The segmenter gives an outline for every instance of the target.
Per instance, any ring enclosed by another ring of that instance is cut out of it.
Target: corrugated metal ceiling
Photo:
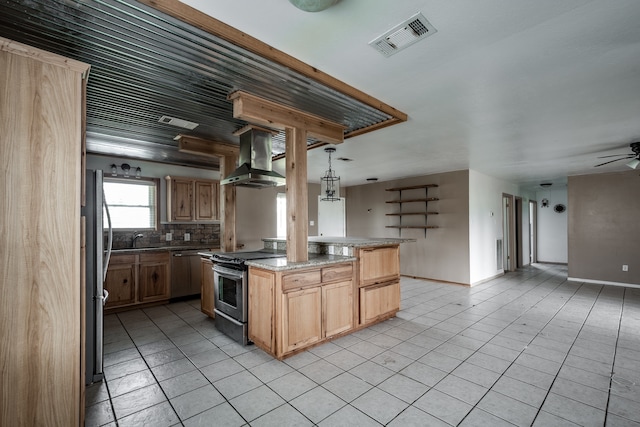
[[[147,6],[131,0],[3,0],[0,4],[0,36],[21,42],[91,64],[92,68],[87,88],[87,148],[89,152],[202,167],[217,167],[218,160],[179,152],[174,138],[178,133],[238,144],[238,140],[232,133],[247,123],[233,118],[232,103],[227,100],[227,95],[236,90],[242,90],[341,123],[347,127],[347,133],[392,119],[390,115],[293,71]],[[201,124],[192,131],[157,122],[163,114]],[[284,133],[280,133],[273,141],[274,155],[284,152]]]

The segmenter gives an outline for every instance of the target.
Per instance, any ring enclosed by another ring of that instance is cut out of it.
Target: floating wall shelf
[[[436,226],[428,225],[428,217],[432,215],[437,215],[438,212],[428,210],[428,203],[439,200],[437,197],[428,197],[428,192],[430,188],[436,188],[439,186],[435,184],[427,184],[421,185],[386,189],[386,191],[399,192],[399,200],[387,201],[388,204],[399,204],[401,212],[385,214],[388,216],[396,216],[400,218],[399,224],[397,225],[386,226],[386,228],[398,228],[401,235],[401,229],[424,229],[426,238],[426,230],[429,229],[439,228]],[[420,216],[424,217],[424,225],[402,225],[402,216]],[[409,190],[419,190],[424,188],[425,194],[425,198],[412,198],[402,199],[402,192]],[[415,206],[410,212],[402,212],[403,207],[402,205],[407,203],[424,203],[425,207],[424,211],[416,211]]]

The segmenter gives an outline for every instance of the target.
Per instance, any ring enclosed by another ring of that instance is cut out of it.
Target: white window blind
[[[155,181],[137,179],[133,180],[110,178],[106,178],[103,185],[105,198],[109,206],[109,210],[113,229],[155,229],[157,218],[157,185]],[[107,227],[106,214],[105,219],[104,226]]]

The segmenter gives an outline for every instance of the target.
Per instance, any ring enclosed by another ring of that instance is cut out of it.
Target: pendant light
[[[331,154],[337,150],[332,147],[328,147],[323,150],[329,155],[329,168],[321,179],[321,201],[340,201],[340,177],[336,176],[331,167]]]

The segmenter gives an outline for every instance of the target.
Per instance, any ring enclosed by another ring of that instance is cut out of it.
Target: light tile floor
[[[402,308],[397,317],[293,356],[280,362],[253,346],[241,347],[215,329],[212,320],[199,312],[199,299],[105,317],[105,381],[87,388],[86,426],[246,426],[445,426],[450,425],[473,426],[640,426],[640,289],[567,282],[566,266],[537,264],[471,288],[408,278],[401,278]]]

